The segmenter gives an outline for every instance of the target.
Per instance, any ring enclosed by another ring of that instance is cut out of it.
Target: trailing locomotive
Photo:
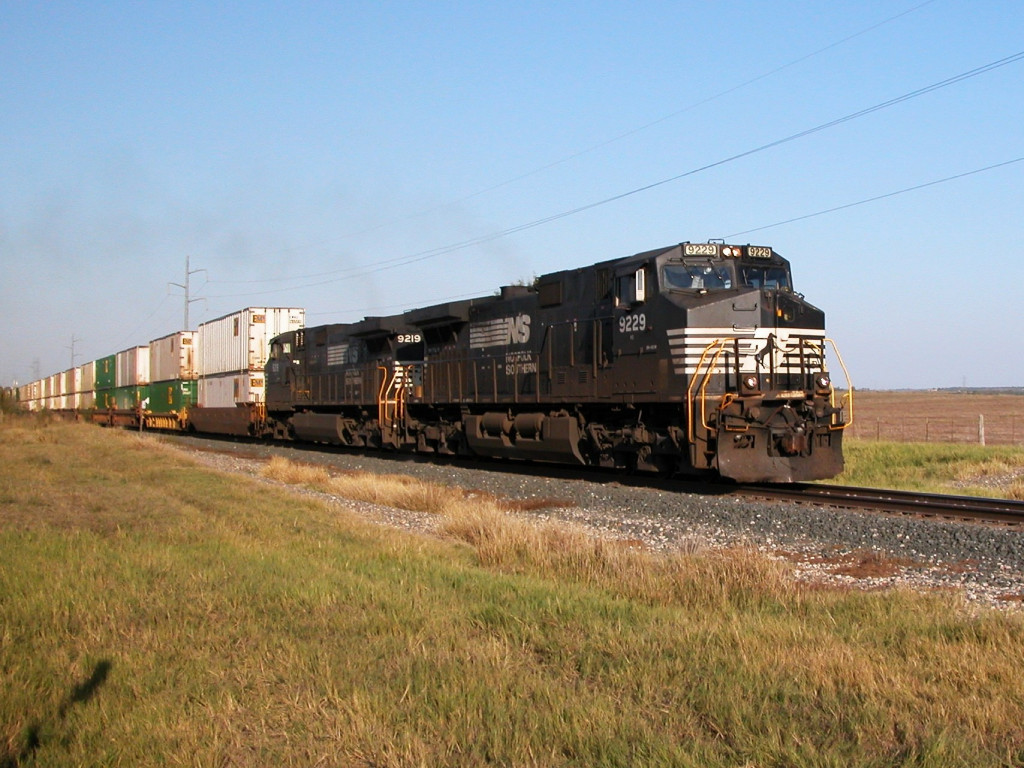
[[[842,470],[842,434],[853,403],[837,396],[827,365],[827,347],[842,364],[833,342],[825,336],[824,314],[793,290],[790,263],[768,247],[711,242],[681,244],[539,277],[532,286],[505,286],[498,295],[431,306],[396,315],[289,331],[273,339],[265,373],[266,399],[254,430],[278,438],[436,453],[515,458],[677,473],[714,473],[741,481],[797,481],[833,477]]]

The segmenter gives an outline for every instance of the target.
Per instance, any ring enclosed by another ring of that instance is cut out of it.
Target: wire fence
[[[868,440],[898,442],[930,442],[987,445],[1024,445],[1024,416],[1012,415],[992,416],[961,416],[944,417],[932,416],[900,416],[888,418],[877,418],[856,416],[853,424],[845,430],[848,437]]]

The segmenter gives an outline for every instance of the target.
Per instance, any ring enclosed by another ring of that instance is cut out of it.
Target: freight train
[[[453,456],[477,456],[578,464],[675,474],[714,474],[744,482],[787,482],[830,478],[842,471],[842,434],[852,420],[853,390],[835,343],[825,335],[824,313],[794,291],[790,263],[770,247],[713,242],[680,244],[539,277],[530,285],[506,286],[493,296],[444,303],[352,323],[305,327],[303,310],[292,308],[251,308],[151,343],[150,361],[178,360],[178,374],[153,385],[137,365],[135,381],[100,388],[100,369],[126,367],[125,380],[132,379],[130,350],[93,363],[91,394],[60,400],[61,382],[40,381],[18,391],[25,405],[77,411],[100,423],[272,438]],[[830,358],[842,369],[841,387],[833,383]],[[64,373],[64,389],[74,386],[74,370]]]

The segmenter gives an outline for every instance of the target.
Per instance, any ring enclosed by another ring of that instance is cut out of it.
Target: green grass
[[[832,482],[839,484],[917,491],[1020,499],[1024,498],[1024,449],[1017,447],[935,443],[903,443],[849,440],[844,442],[845,471]]]
[[[597,544],[572,529],[519,523],[490,503],[445,512],[445,540],[375,528],[285,489],[207,471],[152,439],[78,425],[40,425],[8,419],[0,430],[0,766],[141,765],[562,766],[881,766],[1014,765],[1024,760],[1024,626],[1018,615],[967,611],[953,596],[846,592],[798,587],[782,566],[745,551],[661,557],[622,545]]]

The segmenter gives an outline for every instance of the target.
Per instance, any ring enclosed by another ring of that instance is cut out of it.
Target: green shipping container
[[[196,404],[197,380],[190,380],[175,379],[153,383],[149,385],[149,401],[148,410],[153,413],[161,413],[180,412]]]
[[[111,388],[97,389],[95,393],[95,399],[94,408],[101,410],[106,410],[115,407],[116,401],[114,388],[110,387]]]
[[[94,385],[96,390],[113,389],[115,385],[116,367],[116,355],[112,355],[95,360],[95,378]]]
[[[149,385],[136,385],[132,386],[119,387],[112,390],[114,395],[114,407],[118,410],[127,410],[134,409],[140,405],[147,407],[146,401],[150,396],[150,389]]]

